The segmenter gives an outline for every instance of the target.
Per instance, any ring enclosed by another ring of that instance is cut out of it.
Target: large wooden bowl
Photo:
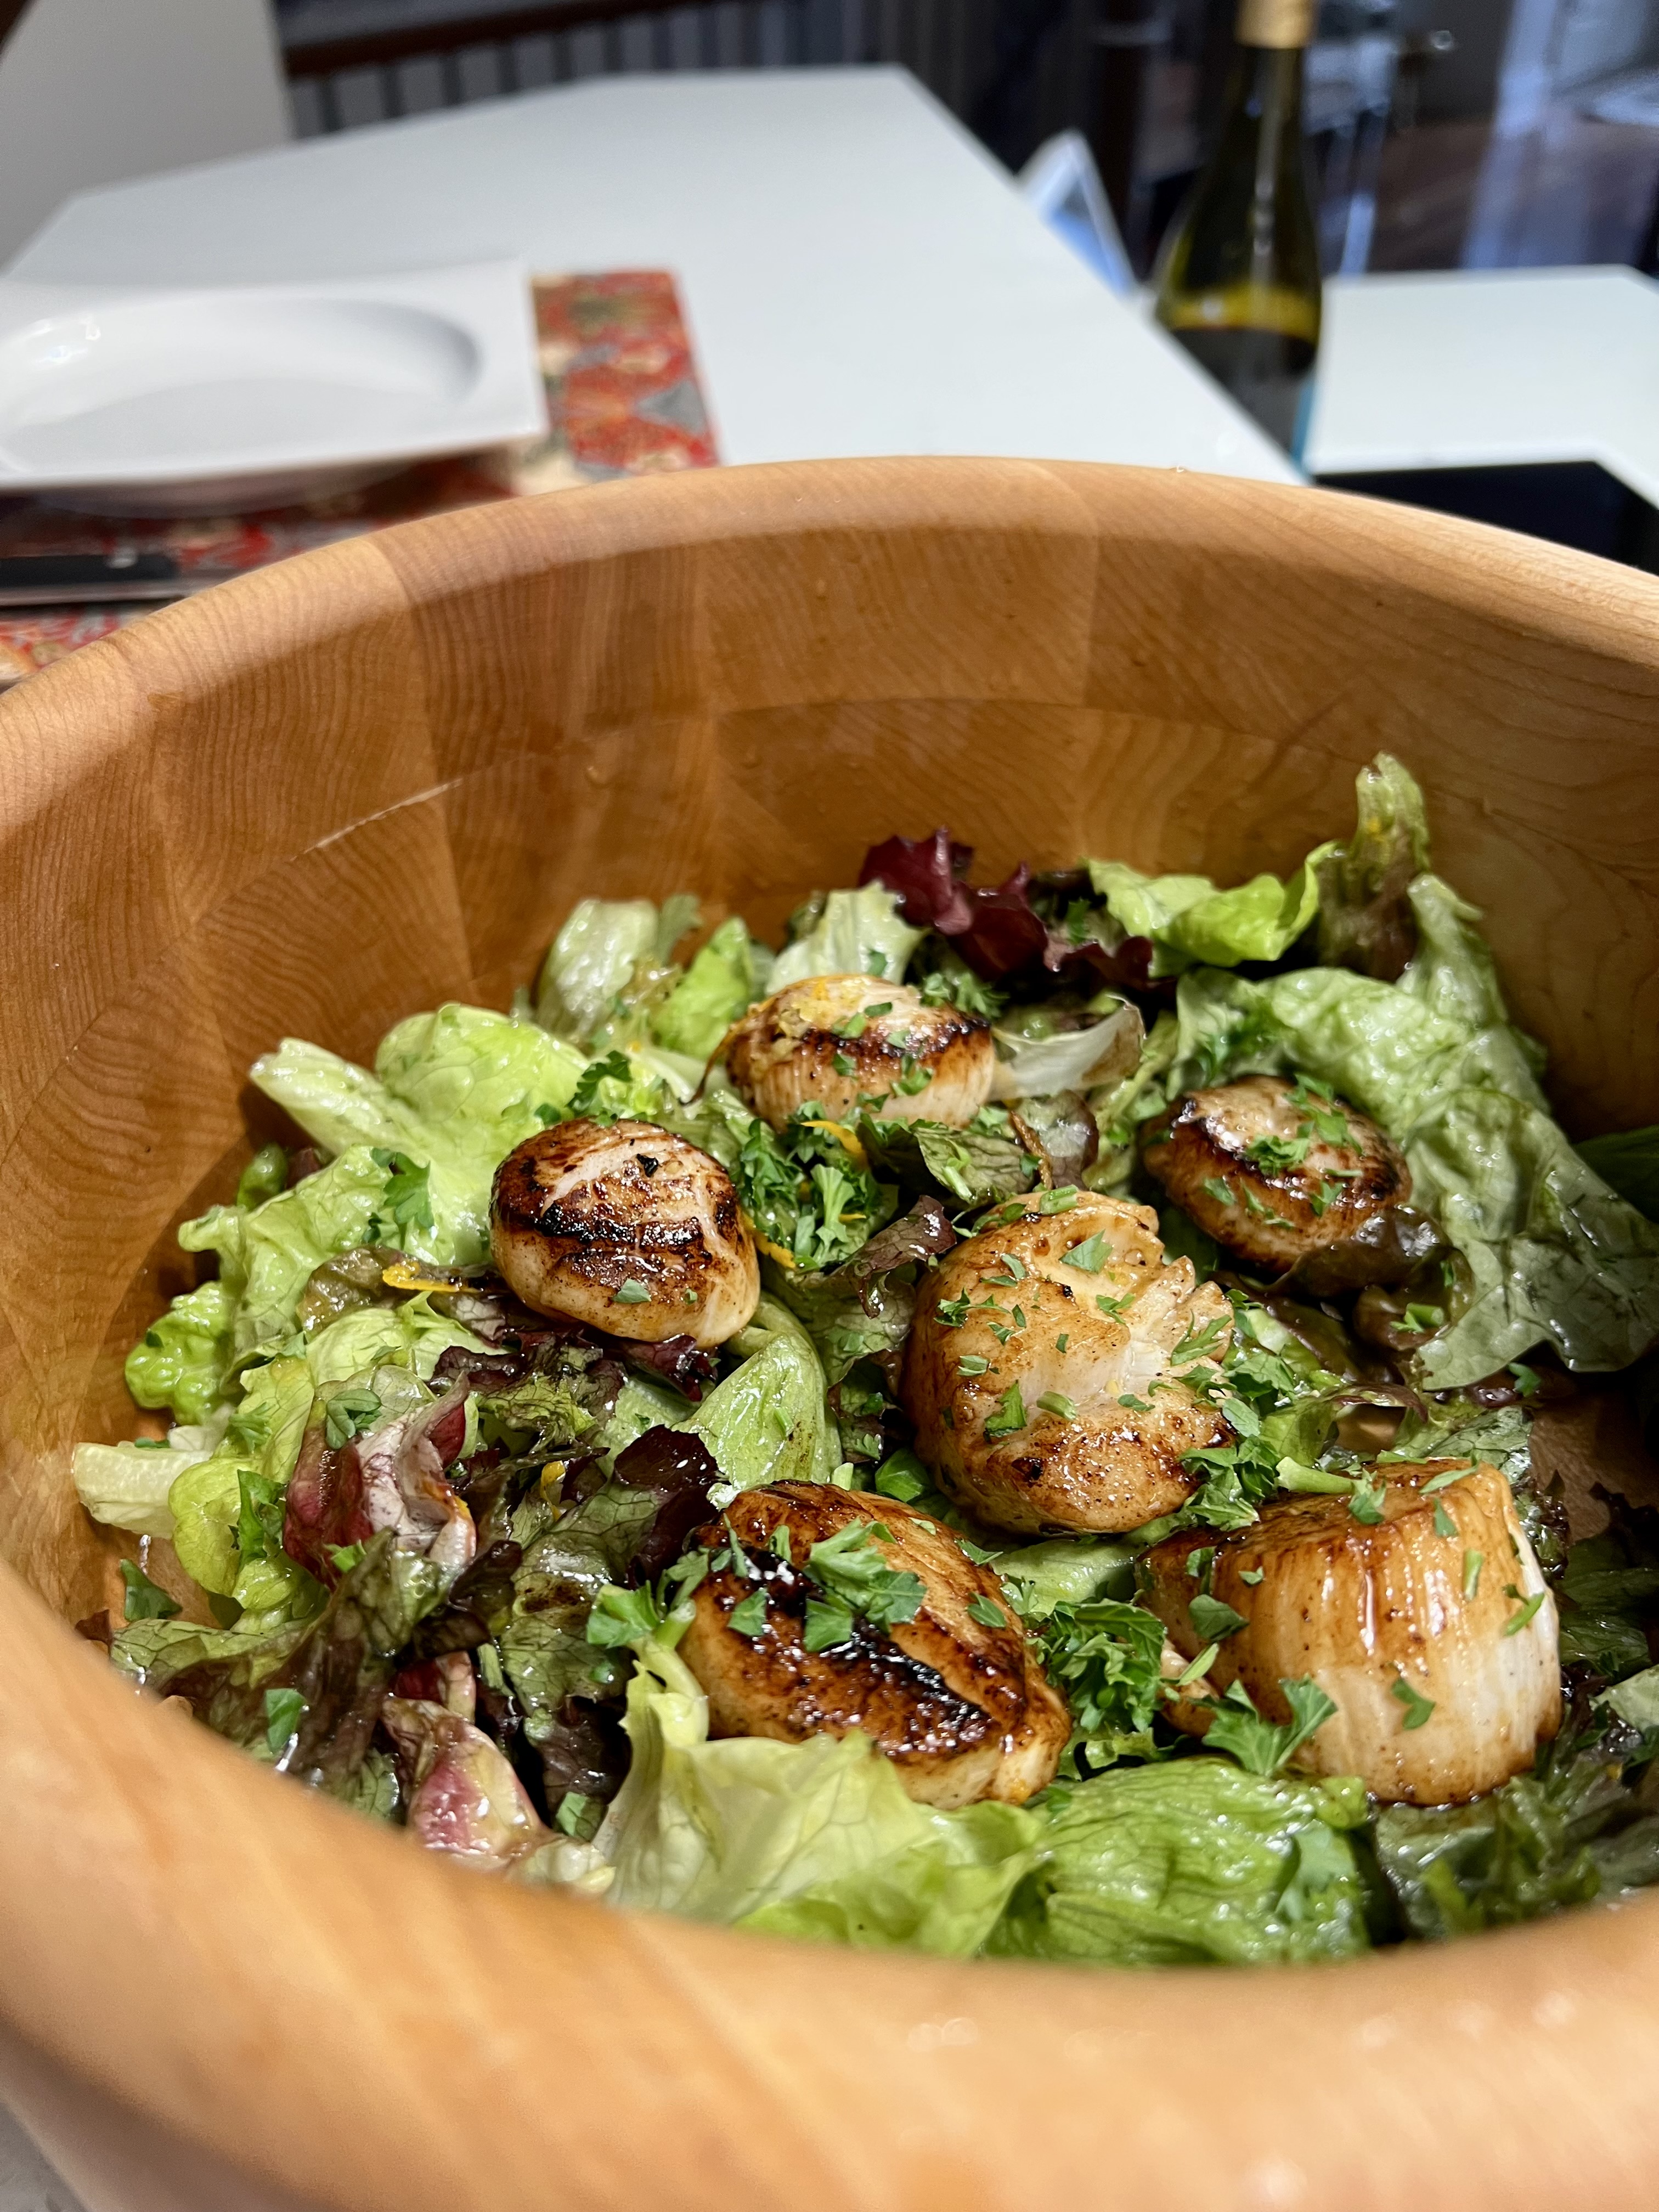
[[[1197,477],[1020,463],[895,461],[765,469],[616,485],[454,516],[306,556],[149,620],[33,681],[0,706],[0,2084],[100,2212],[319,2205],[422,2212],[544,2208],[1244,2212],[1255,2207],[1621,2212],[1659,2196],[1659,1898],[1455,1947],[1249,1978],[939,1964],[798,1948],[514,1888],[458,1871],[258,1769],[204,1732],[136,1700],[64,1623],[109,1601],[113,1548],[80,1515],[67,1474],[70,1442],[122,1431],[121,1352],[182,1274],[175,1223],[229,1190],[245,1152],[243,1070],[284,1032],[365,1057],[393,1019],[455,995],[502,1005],[577,896],[696,890],[775,927],[803,886],[848,881],[871,840],[948,820],[989,872],[1094,852],[1225,877],[1288,865],[1351,822],[1353,770],[1380,746],[1402,755],[1429,788],[1442,868],[1486,911],[1521,1018],[1551,1045],[1557,1101],[1578,1131],[1659,1117],[1659,585],[1512,537],[1322,495]]]

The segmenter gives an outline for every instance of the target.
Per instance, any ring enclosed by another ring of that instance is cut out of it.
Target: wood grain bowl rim
[[[1659,2153],[1659,1898],[1456,1945],[1249,1976],[963,1964],[799,1948],[474,1879],[317,1798],[281,1788],[228,1746],[132,1697],[8,1568],[0,1571],[0,2022],[96,2092],[319,2204],[396,2212],[543,2202],[586,2207],[995,2208],[1335,2206],[1457,2212],[1526,2203],[1613,2212],[1651,2202]],[[452,562],[467,587],[654,545],[926,522],[944,530],[1038,529],[1202,544],[1223,560],[1276,556],[1354,580],[1408,568],[1428,603],[1473,605],[1528,650],[1556,641],[1659,667],[1659,585],[1595,562],[1455,521],[1322,493],[1191,475],[1036,463],[933,460],[799,465],[636,481],[443,518],[304,556],[173,609],[49,671],[0,705],[0,823],[50,805],[100,743],[99,718],[118,694],[143,701],[177,650],[228,669],[255,665],[274,637],[322,636],[404,614],[410,562]]]

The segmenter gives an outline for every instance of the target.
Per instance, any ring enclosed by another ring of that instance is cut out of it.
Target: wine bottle
[[[1237,27],[1238,46],[1216,145],[1164,242],[1154,280],[1156,318],[1272,436],[1299,460],[1305,435],[1321,325],[1321,281],[1318,242],[1309,191],[1302,117],[1304,52],[1311,33],[1315,0],[1241,0]]]

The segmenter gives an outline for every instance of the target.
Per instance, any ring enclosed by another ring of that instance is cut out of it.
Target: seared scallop
[[[1276,1723],[1290,1718],[1280,1683],[1310,1675],[1338,1708],[1296,1755],[1299,1765],[1316,1775],[1358,1775],[1378,1799],[1427,1805],[1480,1796],[1533,1765],[1538,1743],[1558,1732],[1561,1710],[1557,1613],[1502,1474],[1490,1467],[1445,1462],[1386,1467],[1377,1521],[1357,1519],[1348,1497],[1297,1497],[1268,1505],[1255,1525],[1223,1534],[1192,1531],[1170,1537],[1143,1556],[1143,1595],[1182,1654],[1193,1658],[1209,1641],[1192,1622],[1191,1601],[1200,1591],[1232,1608],[1246,1624],[1220,1639],[1207,1676],[1218,1692],[1241,1680],[1261,1711]],[[1208,1727],[1209,1713],[1182,1705],[1170,1717],[1196,1733]]]
[[[713,1569],[694,1594],[695,1616],[679,1650],[708,1697],[711,1733],[802,1741],[817,1734],[866,1734],[893,1763],[908,1795],[920,1802],[951,1808],[988,1797],[1018,1804],[1052,1780],[1070,1732],[1069,1713],[1027,1648],[1018,1616],[991,1569],[970,1561],[950,1533],[933,1519],[896,1502],[814,1483],[787,1482],[744,1493],[696,1539],[720,1558],[738,1537],[742,1555]],[[851,1547],[853,1571],[911,1576],[921,1584],[884,1627],[854,1609],[846,1635],[821,1650],[807,1647],[823,1632],[819,1609],[834,1591],[812,1575],[813,1546],[836,1539]]]
[[[759,1298],[758,1261],[732,1181],[716,1161],[684,1139],[651,1123],[573,1120],[544,1130],[516,1146],[496,1171],[491,1200],[491,1248],[496,1267],[517,1296],[534,1311],[574,1319],[633,1340],[654,1342],[688,1334],[701,1346],[718,1346],[748,1324]]]
[[[1212,1090],[1188,1093],[1146,1128],[1141,1139],[1144,1164],[1182,1210],[1217,1242],[1255,1267],[1275,1273],[1285,1273],[1309,1255],[1352,1238],[1381,1212],[1407,1199],[1412,1187],[1409,1170],[1399,1148],[1368,1118],[1320,1091],[1276,1075],[1254,1075]]]
[[[1015,1533],[1128,1530],[1182,1504],[1197,1485],[1182,1462],[1194,1450],[1231,1443],[1233,1432],[1206,1395],[1231,1337],[1231,1307],[1219,1287],[1199,1284],[1189,1260],[1166,1260],[1152,1209],[1105,1196],[1085,1196],[1068,1211],[1044,1215],[1035,1205],[1018,1219],[958,1243],[923,1280],[902,1376],[902,1400],[917,1427],[917,1448],[950,1496],[988,1524]]]
[[[803,1103],[817,1105],[829,1120],[847,1120],[861,1097],[879,1097],[878,1115],[887,1119],[924,1119],[964,1127],[988,1098],[996,1068],[995,1048],[988,1023],[952,1006],[930,1006],[914,990],[866,975],[832,975],[804,979],[753,1007],[732,1030],[725,1045],[727,1070],[735,1086],[762,1118],[780,1127]]]

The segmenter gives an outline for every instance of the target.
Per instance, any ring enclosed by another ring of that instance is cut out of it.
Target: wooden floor
[[[1539,131],[1522,138],[1495,142],[1487,122],[1427,123],[1387,142],[1379,175],[1377,218],[1370,263],[1373,270],[1433,270],[1465,266],[1544,266],[1634,261],[1648,228],[1659,189],[1659,131],[1586,119],[1565,106],[1552,108]]]

